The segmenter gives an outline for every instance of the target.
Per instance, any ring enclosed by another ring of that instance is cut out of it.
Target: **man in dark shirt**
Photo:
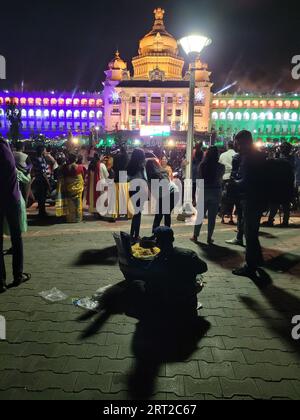
[[[13,286],[17,286],[24,281],[29,280],[30,276],[27,274],[23,273],[23,247],[20,224],[20,195],[14,158],[9,145],[4,139],[0,137],[0,293],[3,293],[6,289],[6,273],[3,252],[3,228],[4,218],[6,218],[9,226],[13,252],[13,273],[14,279]]]
[[[257,151],[254,146],[252,135],[249,131],[243,130],[236,135],[236,142],[240,157],[238,172],[235,183],[240,199],[242,215],[243,230],[246,240],[246,263],[243,267],[233,270],[233,274],[243,276],[255,277],[257,269],[263,262],[262,252],[259,240],[259,230],[262,213],[266,205],[266,195],[264,179],[265,163],[265,155]]]

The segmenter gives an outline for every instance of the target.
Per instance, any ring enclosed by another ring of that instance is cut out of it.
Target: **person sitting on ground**
[[[157,246],[161,251],[153,260],[148,270],[150,278],[146,283],[146,292],[150,299],[162,308],[175,310],[178,305],[186,307],[196,311],[197,305],[197,295],[202,289],[202,284],[197,280],[197,276],[201,275],[207,271],[207,264],[199,258],[196,252],[189,249],[174,247],[174,233],[172,229],[168,227],[157,227],[154,232]]]

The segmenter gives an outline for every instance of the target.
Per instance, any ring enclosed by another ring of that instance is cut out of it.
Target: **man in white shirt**
[[[229,181],[231,176],[232,169],[233,157],[237,154],[234,150],[234,144],[231,140],[228,144],[228,150],[220,155],[220,159],[219,162],[225,166],[225,173],[223,177],[223,192],[224,192],[222,200],[221,213],[222,219],[222,223],[225,223],[225,216],[228,216],[230,219],[229,224],[234,225],[233,216],[234,203],[226,199],[226,186]]]
[[[229,180],[231,175],[232,169],[232,162],[233,158],[236,154],[236,152],[234,150],[234,144],[231,140],[228,144],[228,150],[220,155],[220,159],[219,162],[225,166],[225,173],[223,179],[225,181]]]

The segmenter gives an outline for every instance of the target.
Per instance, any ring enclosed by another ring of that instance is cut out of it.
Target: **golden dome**
[[[118,50],[117,50],[115,54],[115,56],[113,60],[109,63],[109,69],[126,70],[127,70],[127,63],[123,61]]]
[[[162,8],[158,8],[154,10],[155,20],[153,28],[140,42],[139,47],[139,55],[148,55],[160,53],[165,53],[178,56],[178,45],[176,39],[170,34],[166,31],[164,23],[164,16],[165,12]]]

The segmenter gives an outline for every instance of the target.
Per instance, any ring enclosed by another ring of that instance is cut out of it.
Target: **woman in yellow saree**
[[[58,182],[56,206],[56,216],[61,217],[66,216],[67,223],[78,223],[82,221],[83,217],[83,202],[82,198],[84,189],[84,169],[83,165],[76,164],[77,156],[74,154],[69,154],[68,163],[62,167]]]

